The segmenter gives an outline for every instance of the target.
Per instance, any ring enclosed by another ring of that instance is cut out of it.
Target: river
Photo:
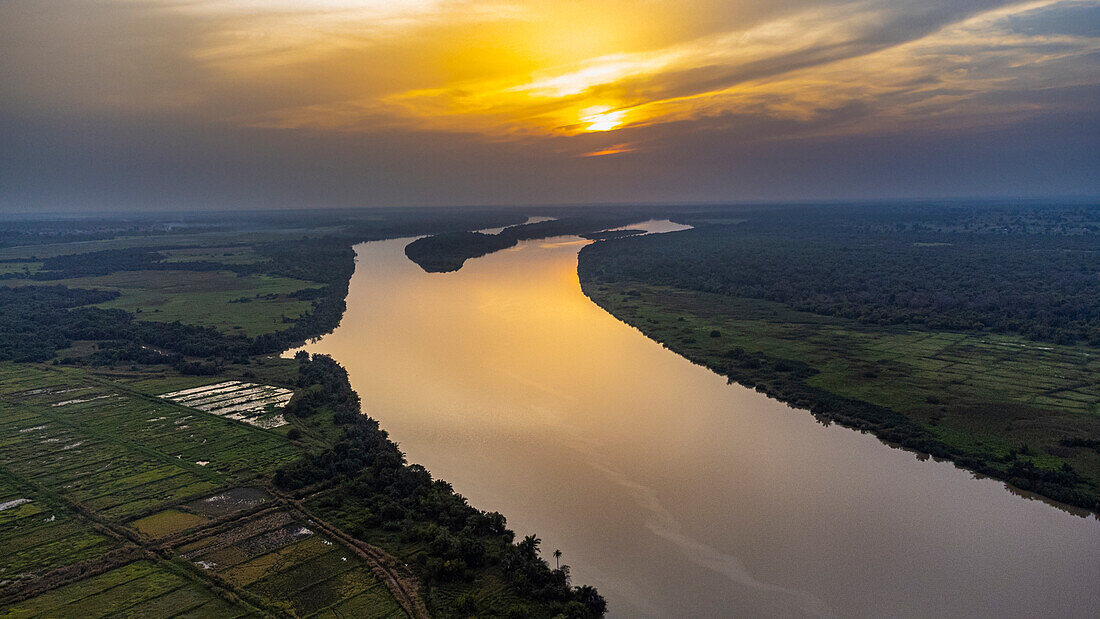
[[[346,367],[366,413],[376,418],[413,461],[450,482],[477,507],[504,513],[518,536],[537,531],[546,558],[560,548],[576,582],[597,585],[615,617],[822,616],[1094,616],[1100,609],[1100,521],[1010,493],[1004,484],[882,444],[872,436],[816,422],[812,416],[737,385],[674,354],[603,311],[582,294],[576,272],[577,251],[589,242],[572,236],[529,242],[467,263],[459,272],[427,274],[403,256],[408,239],[361,243],[343,322],[334,332],[304,347],[310,352],[330,354]],[[676,227],[651,221],[650,230],[670,230]]]

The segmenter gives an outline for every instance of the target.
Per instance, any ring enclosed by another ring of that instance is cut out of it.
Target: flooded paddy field
[[[247,423],[261,428],[270,429],[284,426],[288,424],[282,413],[276,412],[285,407],[294,394],[290,389],[233,380],[194,387],[162,394],[159,397],[184,406]]]

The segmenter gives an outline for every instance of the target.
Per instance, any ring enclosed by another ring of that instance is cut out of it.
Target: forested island
[[[613,208],[609,207],[585,213],[564,212],[562,217],[547,221],[511,226],[496,234],[463,231],[437,234],[418,239],[409,244],[405,250],[407,257],[428,272],[447,272],[459,270],[465,261],[515,246],[522,241],[560,236],[577,235],[586,238],[612,238],[636,234],[640,231],[608,231],[608,229],[640,221],[655,213],[662,213],[662,209],[646,208]]]
[[[117,219],[4,221],[0,234],[0,416],[0,518],[4,525],[0,606],[5,612],[85,614],[114,610],[151,616],[246,614],[284,616],[313,615],[597,617],[607,606],[594,587],[571,584],[568,565],[549,566],[534,534],[516,540],[503,515],[474,508],[447,483],[408,461],[376,420],[363,414],[343,368],[325,356],[278,357],[288,347],[332,330],[343,315],[356,242],[518,224],[527,218],[512,211],[418,211],[288,213],[243,219],[237,214],[199,214],[168,229],[151,216]]]

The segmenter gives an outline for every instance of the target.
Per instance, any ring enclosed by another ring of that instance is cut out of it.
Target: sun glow
[[[585,108],[581,112],[581,120],[588,125],[583,130],[590,132],[600,132],[613,130],[621,126],[624,122],[628,110],[613,110],[610,106],[602,105]]]
[[[225,122],[263,128],[358,132],[386,131],[463,133],[494,141],[550,139],[556,152],[577,156],[634,152],[570,137],[629,129],[635,134],[666,135],[658,126],[711,127],[737,132],[739,142],[874,131],[907,125],[948,129],[1014,120],[1037,111],[1036,100],[1013,93],[1049,87],[1051,66],[1058,65],[1062,85],[1094,85],[1098,37],[1066,33],[1029,34],[1011,24],[1034,13],[1076,3],[1071,0],[1032,0],[984,11],[960,10],[928,33],[895,32],[875,24],[903,23],[915,10],[900,2],[852,3],[848,11],[809,5],[774,12],[763,4],[730,0],[724,21],[696,20],[686,7],[694,2],[608,0],[598,3],[552,0],[536,3],[507,0],[187,0],[159,0],[143,16],[195,22],[176,34],[182,48],[161,56],[192,65],[177,74],[194,78],[186,91],[165,80],[161,91],[133,88],[133,82],[93,83],[90,93],[109,93],[100,106],[149,104],[217,111]],[[647,152],[661,147],[653,140],[646,140]]]

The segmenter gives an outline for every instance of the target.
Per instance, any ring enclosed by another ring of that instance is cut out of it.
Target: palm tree
[[[560,565],[559,562],[562,555],[562,551],[559,549],[555,549],[553,553],[555,560],[556,565],[556,569],[560,569]]]
[[[525,537],[525,538],[516,545],[524,556],[531,560],[538,558],[538,547],[541,541],[538,537],[532,534]]]

